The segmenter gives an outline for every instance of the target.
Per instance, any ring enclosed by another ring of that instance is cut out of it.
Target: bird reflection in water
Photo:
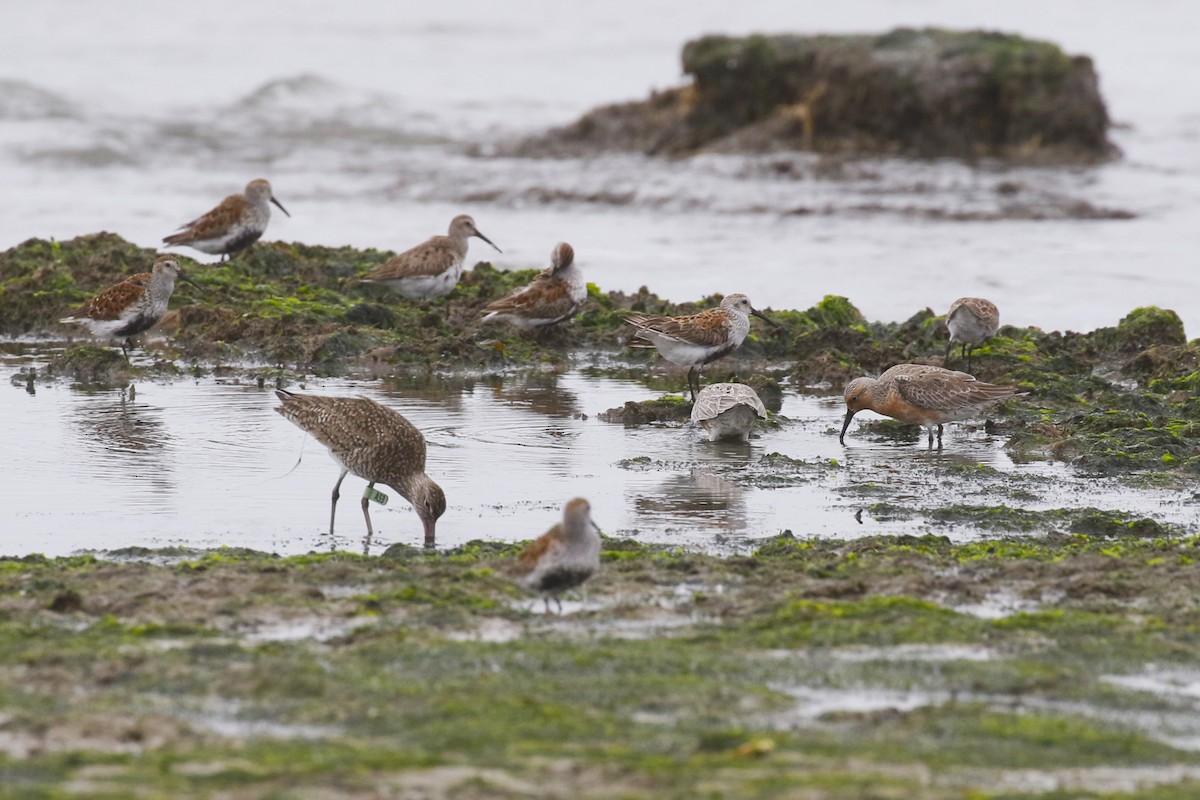
[[[657,518],[655,523],[669,528],[673,520],[691,527],[723,532],[742,532],[747,528],[748,520],[745,491],[741,486],[704,468],[696,468],[687,473],[672,476],[653,489],[653,493],[642,494],[633,498],[638,515]]]
[[[550,373],[539,373],[506,380],[496,380],[491,385],[494,398],[512,407],[523,409],[550,417],[569,418],[578,414],[580,409],[578,396],[575,392],[559,387],[559,375]]]

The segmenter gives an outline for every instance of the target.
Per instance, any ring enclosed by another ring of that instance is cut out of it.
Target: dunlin
[[[547,613],[549,613],[549,597],[554,596],[561,614],[562,606],[558,595],[567,590],[581,585],[599,570],[599,556],[601,544],[598,528],[591,519],[589,502],[582,498],[574,498],[564,505],[562,521],[554,525],[549,531],[527,546],[509,574],[528,590],[542,593]]]
[[[574,262],[574,250],[568,243],[561,242],[553,249],[551,266],[543,271],[528,285],[506,296],[491,303],[483,309],[486,314],[484,321],[492,319],[509,322],[522,330],[528,331],[568,320],[579,311],[587,297],[587,286],[582,274]]]
[[[60,323],[80,324],[87,327],[93,335],[113,337],[122,340],[122,351],[127,360],[132,337],[153,327],[165,314],[177,278],[200,288],[194,281],[183,273],[175,256],[162,254],[155,260],[151,272],[135,274],[93,298],[84,309],[73,315],[60,319]]]
[[[671,317],[638,313],[626,315],[622,318],[637,329],[637,336],[628,343],[634,347],[654,347],[667,360],[678,365],[689,367],[688,382],[694,402],[699,391],[698,368],[720,358],[738,348],[743,342],[750,330],[749,316],[756,316],[778,328],[776,323],[754,308],[745,294],[735,293],[725,297],[718,308],[683,317]]]
[[[468,239],[473,236],[480,238],[501,253],[499,248],[478,230],[472,217],[460,214],[451,220],[447,236],[436,236],[391,258],[362,277],[363,282],[382,283],[410,300],[422,301],[446,295],[454,288],[460,278],[468,248]]]
[[[721,439],[738,439],[747,440],[757,418],[767,419],[766,409],[755,391],[744,383],[716,383],[706,387],[698,394],[691,412],[691,421],[706,430],[710,441]]]
[[[333,397],[295,394],[281,389],[275,391],[282,403],[275,410],[326,446],[342,470],[332,492],[330,534],[332,539],[340,485],[349,471],[368,481],[368,489],[362,500],[362,508],[367,527],[366,549],[374,534],[368,508],[368,497],[377,482],[390,486],[410,503],[424,525],[425,547],[434,547],[436,522],[446,509],[445,495],[439,485],[425,474],[426,444],[421,432],[399,413],[368,398]]]
[[[963,297],[953,302],[946,317],[946,323],[950,333],[950,338],[944,358],[948,359],[954,343],[959,341],[962,345],[962,357],[966,360],[968,370],[971,364],[969,347],[978,345],[996,334],[999,328],[999,311],[995,304],[983,298]]]
[[[850,381],[845,388],[844,395],[847,411],[839,440],[844,445],[844,436],[852,418],[859,411],[866,409],[905,422],[922,426],[928,430],[929,446],[933,445],[935,425],[940,448],[943,423],[976,417],[990,405],[1025,392],[1017,387],[985,383],[966,373],[926,365],[902,364],[888,369],[878,378],[862,377]]]
[[[219,205],[203,215],[181,226],[179,231],[162,239],[168,245],[186,245],[205,253],[222,255],[222,262],[227,257],[250,246],[260,238],[266,230],[270,217],[270,203],[274,204],[290,218],[290,214],[274,196],[270,183],[265,178],[249,181],[243,194],[232,194],[223,199]]]

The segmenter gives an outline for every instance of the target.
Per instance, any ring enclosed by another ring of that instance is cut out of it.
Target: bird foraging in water
[[[758,395],[750,386],[740,383],[716,383],[706,387],[698,394],[691,412],[691,420],[706,431],[711,442],[721,439],[736,439],[747,440],[758,418],[767,419],[766,410]]]
[[[560,241],[553,250],[551,266],[544,270],[529,284],[486,306],[484,320],[506,321],[525,331],[546,327],[570,319],[579,311],[587,297],[587,286],[582,274],[574,262],[574,249],[568,244]]]
[[[468,215],[458,215],[451,221],[447,236],[436,236],[391,258],[361,277],[361,281],[383,284],[410,300],[422,301],[446,295],[455,287],[462,273],[470,237],[479,237],[501,253],[499,248],[478,230],[472,217]]]
[[[958,299],[952,304],[946,317],[946,322],[950,337],[945,354],[944,361],[948,360],[955,341],[962,344],[962,352],[961,357],[967,361],[967,369],[971,368],[970,347],[979,345],[996,334],[999,328],[999,312],[997,306],[990,301],[982,298],[965,297]]]
[[[332,539],[340,485],[349,471],[368,481],[369,490],[378,482],[390,486],[409,502],[424,524],[424,547],[434,547],[436,522],[446,509],[446,499],[441,487],[425,474],[426,444],[422,433],[399,413],[369,398],[358,398],[300,395],[280,389],[275,392],[282,403],[274,409],[325,446],[342,470],[331,494],[330,535]],[[368,509],[368,496],[364,494],[362,508],[367,527],[365,550],[369,548],[374,533]]]
[[[750,330],[749,316],[755,316],[778,328],[777,323],[752,307],[747,295],[736,293],[725,297],[718,308],[706,310],[693,315],[677,317],[636,313],[626,315],[622,318],[637,330],[637,335],[628,342],[633,347],[654,347],[667,360],[678,365],[689,367],[688,382],[693,402],[696,400],[699,390],[698,368],[718,359],[738,348],[743,342]]]
[[[864,409],[927,428],[929,445],[933,446],[935,425],[940,449],[944,422],[975,418],[990,405],[1025,392],[1017,387],[985,383],[966,373],[928,365],[902,364],[890,368],[877,378],[863,377],[852,380],[845,386],[844,395],[847,411],[839,439],[843,445],[846,431],[854,415]]]
[[[559,596],[562,592],[583,584],[598,570],[601,541],[598,528],[591,518],[589,502],[582,498],[575,498],[566,503],[563,509],[563,519],[543,535],[528,545],[510,571],[510,575],[524,588],[542,594],[547,614],[549,611],[549,598],[553,596],[561,614],[562,606]]]
[[[94,297],[85,308],[73,315],[60,319],[60,323],[84,325],[93,335],[113,337],[121,340],[122,352],[128,362],[128,350],[132,343],[132,337],[153,327],[165,313],[177,279],[185,281],[200,289],[198,285],[180,269],[178,259],[172,255],[161,255],[155,260],[151,272],[135,274]]]
[[[274,196],[270,183],[264,179],[254,179],[247,184],[243,193],[230,195],[224,198],[219,205],[201,216],[181,226],[179,232],[164,237],[163,242],[170,246],[185,245],[209,254],[221,254],[222,261],[235,253],[250,246],[260,238],[266,230],[271,214],[269,204],[274,204],[290,218],[290,214]]]

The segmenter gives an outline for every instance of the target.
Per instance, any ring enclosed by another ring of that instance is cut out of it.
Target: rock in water
[[[516,150],[525,155],[576,154],[614,149],[676,156],[706,150],[751,152],[783,148],[831,152],[899,154],[922,157],[996,157],[1039,162],[1087,162],[1114,156],[1116,149],[1107,139],[1109,119],[1090,57],[1066,55],[1056,44],[996,32],[901,28],[882,35],[808,36],[791,35],[705,36],[684,45],[683,70],[694,79],[692,85],[655,94],[645,101],[602,107],[568,126],[524,142]]]

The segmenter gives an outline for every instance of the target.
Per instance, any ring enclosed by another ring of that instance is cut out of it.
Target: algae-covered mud
[[[780,328],[755,328],[738,353],[706,368],[707,381],[735,377],[750,381],[777,414],[746,447],[709,446],[683,427],[690,406],[678,395],[686,376],[655,355],[625,349],[624,310],[687,313],[716,302],[672,303],[644,289],[631,295],[593,287],[577,319],[535,336],[479,322],[479,309],[532,275],[477,264],[447,298],[422,306],[356,280],[387,253],[267,242],[222,265],[184,264],[204,293],[181,286],[166,320],[127,364],[111,343],[66,341],[56,320],[117,275],[144,267],[151,255],[108,233],[61,242],[33,240],[0,255],[0,316],[11,335],[6,417],[15,423],[9,441],[21,457],[4,462],[20,524],[8,535],[9,553],[66,553],[116,542],[149,546],[238,544],[285,553],[350,546],[362,532],[354,513],[344,510],[338,538],[329,540],[323,511],[337,468],[274,416],[271,388],[278,385],[333,394],[370,393],[398,406],[427,433],[431,466],[454,498],[441,544],[456,545],[481,536],[515,542],[539,533],[522,508],[555,509],[571,494],[593,495],[610,534],[738,553],[778,531],[837,537],[934,531],[962,540],[995,532],[1096,532],[1088,514],[1101,514],[1101,526],[1141,525],[1170,534],[1193,527],[1200,437],[1194,392],[1197,352],[1173,311],[1135,308],[1114,326],[1076,335],[1009,326],[975,352],[972,371],[984,380],[1018,385],[1029,393],[996,409],[982,425],[952,425],[945,450],[926,450],[915,428],[876,418],[854,424],[845,449],[837,443],[841,386],[850,378],[906,361],[943,363],[946,335],[940,316],[926,308],[902,323],[871,323],[846,298],[828,297],[805,311],[769,309]],[[413,520],[403,505],[385,512],[380,546],[407,540]]]
[[[546,617],[502,575],[515,549],[480,543],[433,555],[405,548],[371,560],[343,554],[281,558],[242,550],[113,551],[100,557],[0,559],[0,697],[0,798],[549,797],[1094,798],[1191,799],[1200,789],[1200,710],[1197,706],[1196,540],[1181,538],[1075,534],[953,545],[939,537],[868,538],[854,542],[774,538],[745,556],[722,558],[610,540],[585,602],[569,601],[566,615]]]

